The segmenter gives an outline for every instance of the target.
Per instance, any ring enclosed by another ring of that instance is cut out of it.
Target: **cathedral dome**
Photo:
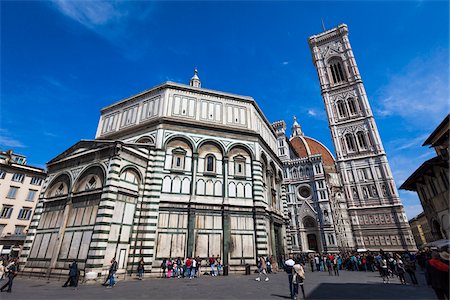
[[[312,138],[304,136],[293,136],[290,141],[292,146],[299,156],[300,157],[305,157],[316,154],[321,154],[323,161],[324,166],[334,166],[335,160],[333,156],[329,150],[323,144],[316,140]]]

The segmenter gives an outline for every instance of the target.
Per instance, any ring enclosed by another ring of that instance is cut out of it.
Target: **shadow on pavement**
[[[430,295],[429,291],[430,290],[424,287],[408,286],[397,284],[385,284],[381,283],[375,284],[353,283],[345,283],[340,284],[336,283],[321,283],[318,287],[307,293],[306,298],[309,299],[434,299],[433,295]]]

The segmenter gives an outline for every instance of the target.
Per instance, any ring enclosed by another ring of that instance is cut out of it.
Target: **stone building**
[[[432,234],[432,240],[427,242],[443,239],[449,239],[450,235],[449,212],[449,134],[450,127],[448,114],[444,119],[430,135],[426,140],[423,145],[433,147],[437,155],[426,161],[401,185],[401,189],[413,191],[417,192]]]
[[[284,121],[274,122],[273,126],[277,133],[278,139],[278,154],[283,162],[284,176],[288,210],[288,215],[290,219],[289,233],[290,237],[290,245],[293,253],[304,253],[309,251],[322,252],[337,252],[347,249],[353,249],[354,245],[347,210],[346,203],[339,177],[336,170],[334,157],[328,149],[320,142],[310,137],[305,136],[295,117],[291,132],[291,138],[286,138],[286,125]]]
[[[120,273],[135,271],[139,258],[143,258],[148,272],[157,273],[164,258],[198,256],[203,259],[219,255],[232,272],[244,269],[245,264],[256,265],[258,255],[282,257],[288,252],[286,231],[287,211],[285,194],[282,184],[282,162],[277,156],[277,142],[275,132],[253,98],[202,88],[196,71],[189,85],[167,82],[102,109],[95,140],[82,140],[49,162],[47,179],[32,221],[22,257],[25,272],[55,274],[66,273],[68,264],[74,259],[78,260],[80,268],[88,272],[105,273],[112,257],[117,257]]]
[[[389,251],[415,250],[414,240],[395,185],[389,165],[377,128],[349,40],[347,26],[343,24],[332,29],[316,35],[311,36],[308,40],[312,54],[313,63],[316,67],[336,155],[336,166],[342,180],[354,239],[356,247],[371,250],[383,249]]]
[[[410,220],[409,221],[410,226],[417,246],[419,248],[430,242],[434,241],[434,239],[427,219],[424,213],[423,212],[418,215]]]
[[[23,245],[33,212],[37,203],[43,182],[47,174],[43,169],[27,165],[26,157],[15,153],[10,150],[8,151],[0,151],[0,255],[6,254],[17,257]]]
[[[81,269],[98,274],[105,274],[112,256],[119,261],[119,273],[134,272],[140,257],[144,259],[148,271],[158,274],[163,258],[219,255],[231,271],[243,271],[245,264],[255,265],[259,256],[273,255],[279,259],[289,252],[334,252],[361,248],[392,251],[415,250],[414,241],[403,210],[350,46],[345,24],[336,28],[311,37],[309,41],[318,72],[337,158],[321,142],[305,135],[295,118],[291,136],[287,138],[285,121],[270,124],[253,98],[203,88],[196,70],[189,85],[167,82],[101,109],[95,140],[82,140],[49,162],[47,178],[32,221],[22,257],[25,272],[55,274],[66,273],[69,262],[76,258]]]

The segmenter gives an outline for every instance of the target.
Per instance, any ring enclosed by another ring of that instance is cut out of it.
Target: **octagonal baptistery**
[[[114,256],[118,262],[118,274],[135,273],[139,260],[143,257],[146,275],[160,276],[162,260],[172,258],[199,257],[205,267],[210,256],[219,257],[230,272],[243,272],[246,264],[256,265],[259,256],[273,256],[281,259],[287,253],[286,232],[287,212],[282,186],[282,164],[276,153],[276,137],[273,129],[253,98],[202,88],[196,73],[189,85],[167,82],[102,109],[95,140],[82,140],[48,163],[49,174],[31,224],[21,261],[25,272],[54,274],[67,273],[68,265],[75,259],[85,274],[105,275]]]

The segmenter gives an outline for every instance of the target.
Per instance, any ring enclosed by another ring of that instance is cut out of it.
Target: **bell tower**
[[[347,200],[349,215],[356,247],[371,250],[377,250],[382,249],[388,251],[415,250],[415,244],[403,206],[400,200],[381,140],[348,37],[348,27],[344,23],[332,29],[310,37],[308,41],[312,53],[313,63],[316,68],[320,83],[321,91],[327,114],[329,126],[336,154],[336,164],[344,185],[345,196]]]

